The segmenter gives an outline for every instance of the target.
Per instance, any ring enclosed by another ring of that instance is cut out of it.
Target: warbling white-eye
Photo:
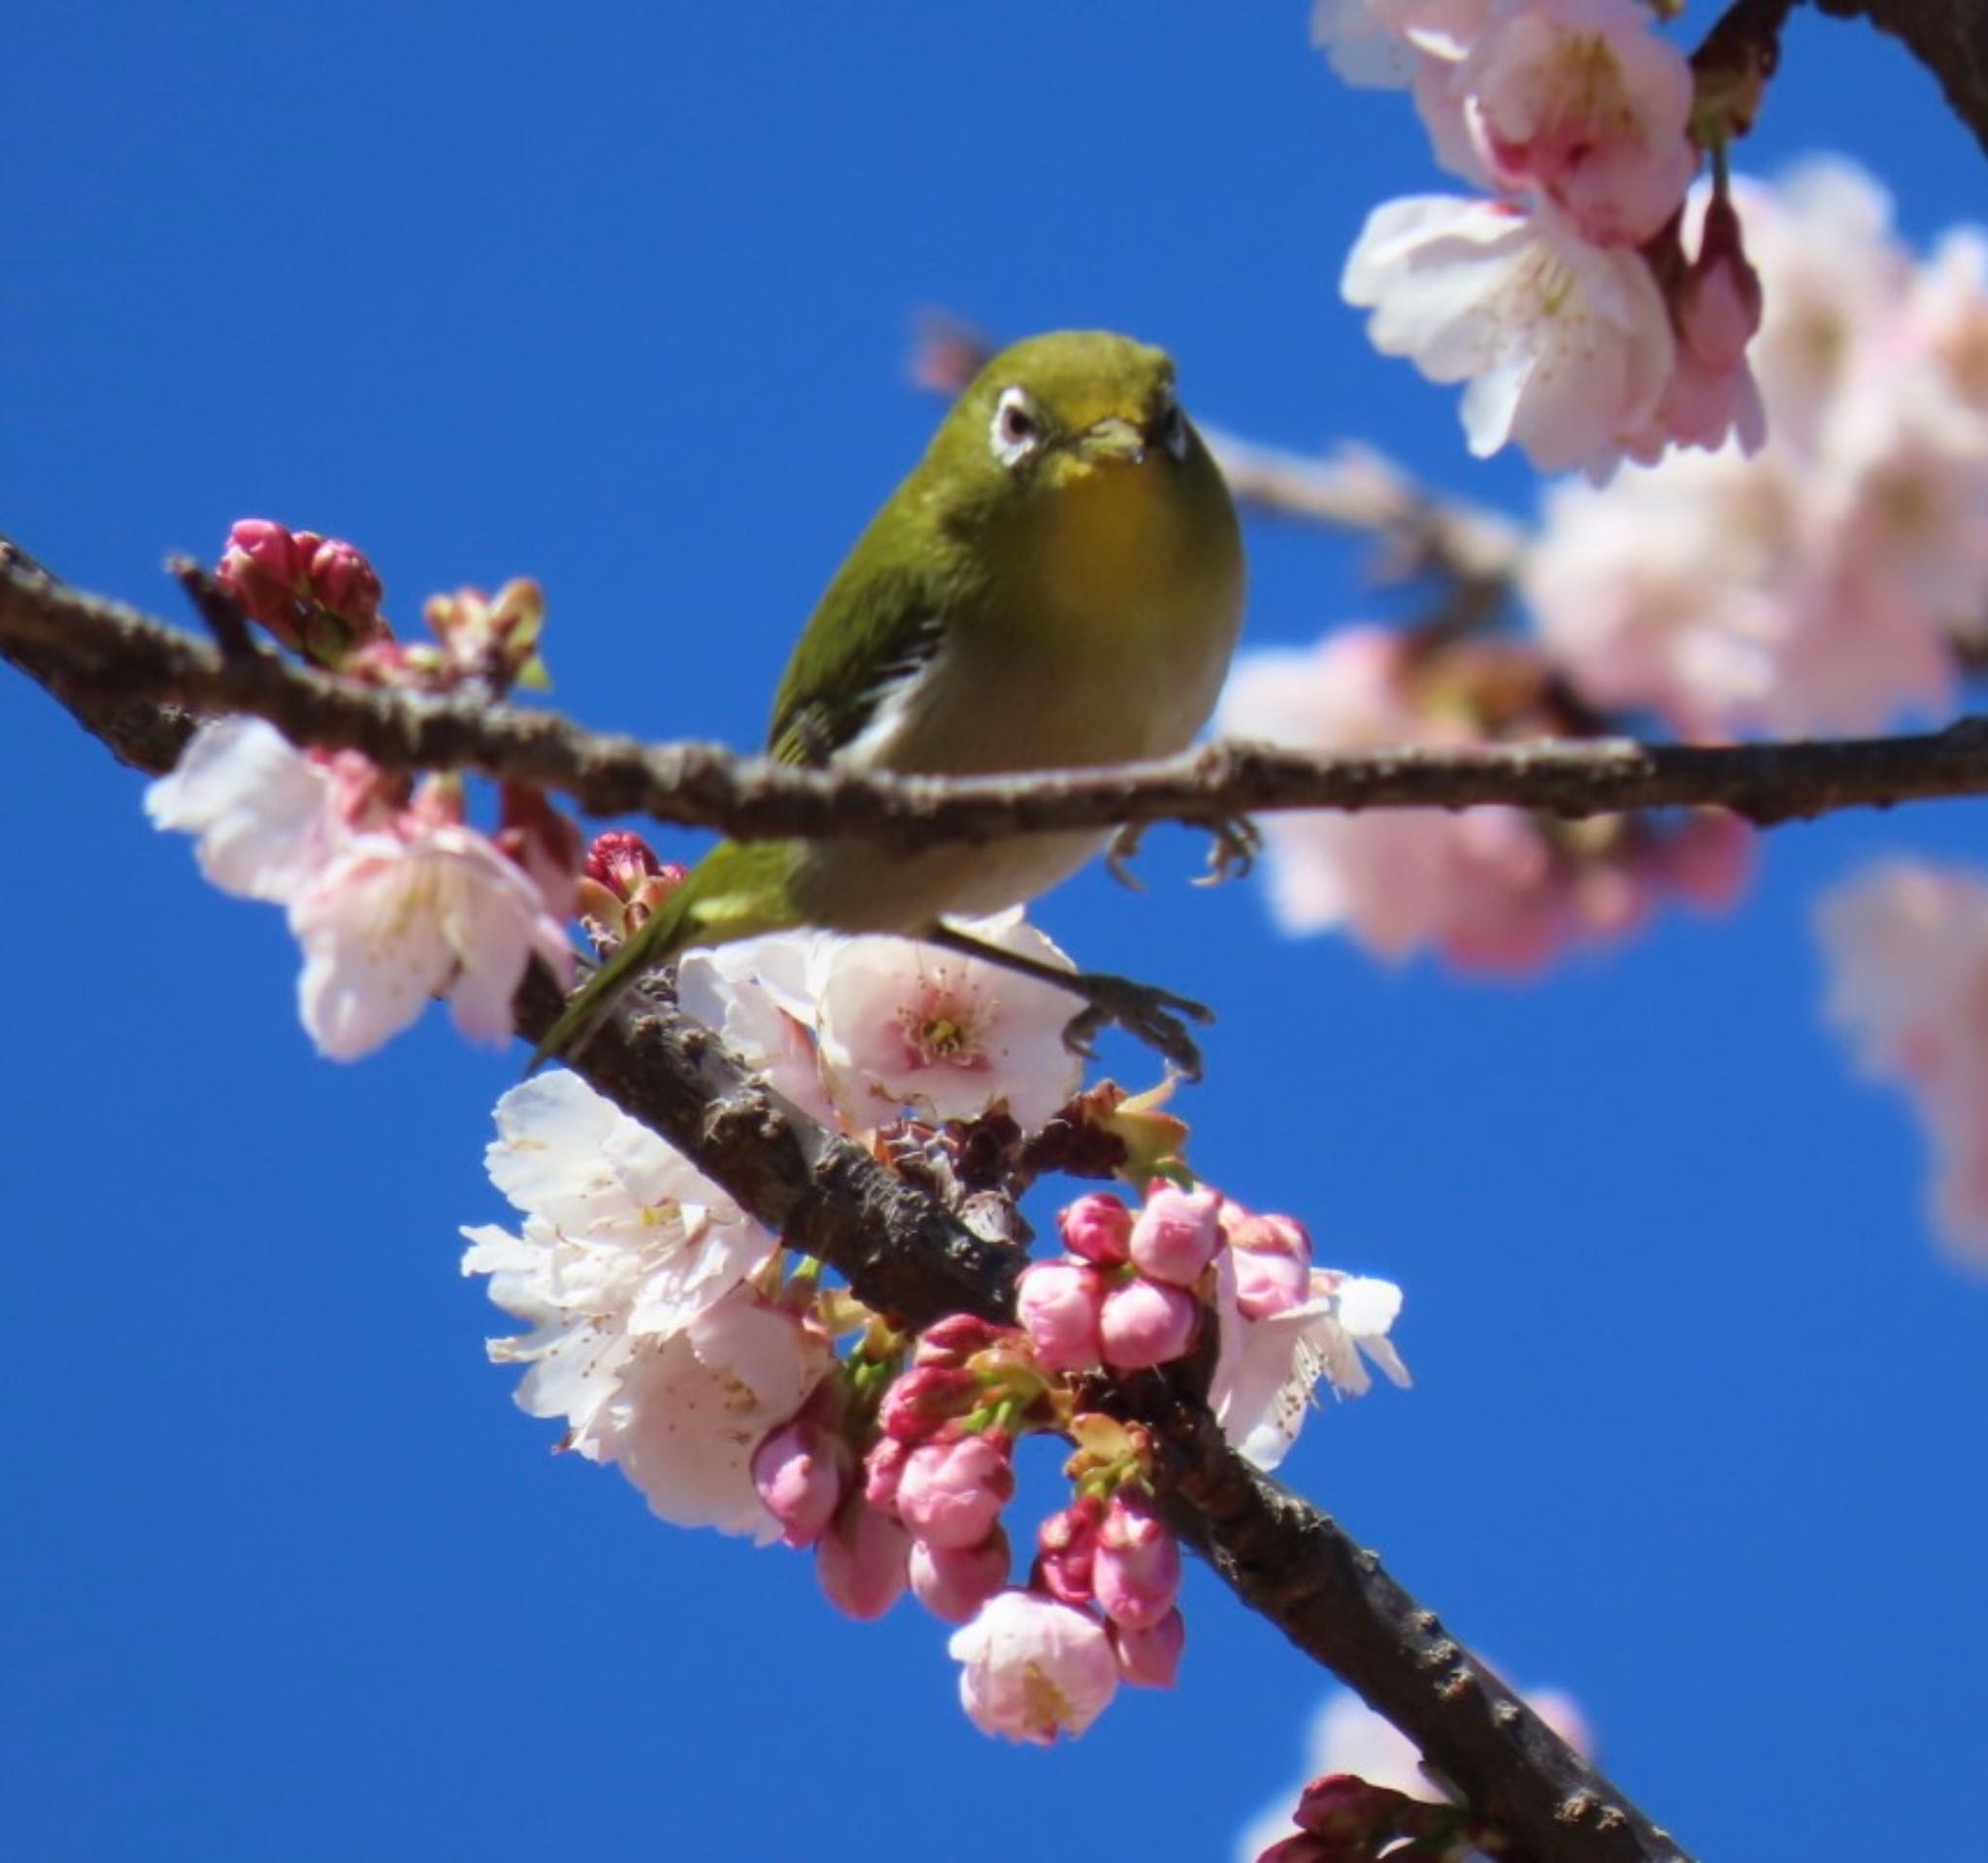
[[[944,417],[921,460],[870,522],[818,604],[792,655],[775,703],[767,744],[781,762],[928,774],[971,774],[1106,764],[1183,749],[1213,709],[1242,619],[1245,575],[1238,522],[1221,472],[1176,399],[1174,362],[1165,352],[1110,332],[1058,332],[1024,340],[995,355]],[[1081,1027],[1120,1021],[1194,1071],[1194,1048],[1171,1011],[1206,1015],[1197,1006],[1117,978],[1033,966],[943,925],[944,916],[985,915],[1035,897],[1070,876],[1105,839],[1080,830],[906,850],[859,838],[719,844],[575,996],[540,1048],[539,1058],[567,1049],[631,982],[683,949],[802,925],[916,935],[1045,978],[1089,1003]]]

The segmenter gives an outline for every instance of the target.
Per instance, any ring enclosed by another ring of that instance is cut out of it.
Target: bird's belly
[[[949,844],[909,853],[882,843],[850,838],[810,843],[800,850],[791,882],[795,900],[806,921],[844,931],[920,932],[942,915],[975,916],[994,913],[1046,891],[1079,869],[1100,848],[1105,838],[1093,831],[1017,836],[983,845]]]

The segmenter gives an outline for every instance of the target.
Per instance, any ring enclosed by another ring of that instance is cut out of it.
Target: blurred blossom
[[[1616,939],[1637,928],[1667,894],[1712,906],[1729,900],[1746,874],[1747,829],[1720,812],[1605,817],[1562,824],[1515,808],[1489,805],[1457,812],[1430,809],[1276,814],[1264,821],[1273,914],[1288,933],[1342,928],[1387,958],[1430,948],[1466,970],[1518,975],[1541,967],[1574,945]],[[1422,654],[1411,638],[1378,626],[1353,626],[1330,635],[1309,651],[1276,650],[1245,655],[1235,667],[1217,719],[1222,733],[1325,751],[1417,744],[1455,746],[1575,735],[1579,721],[1563,715],[1544,663],[1520,645]]]
[[[1307,1780],[1334,1775],[1347,1775],[1428,1803],[1444,1803],[1445,1795],[1421,1768],[1420,1755],[1409,1740],[1349,1691],[1341,1689],[1330,1695],[1312,1719],[1299,1779],[1275,1797],[1239,1836],[1234,1852],[1236,1863],[1254,1863],[1266,1850],[1297,1830],[1291,1814]],[[1563,1691],[1543,1689],[1522,1695],[1528,1706],[1577,1752],[1590,1757],[1594,1749],[1593,1734],[1576,1702]]]
[[[1930,1206],[1935,1230],[1957,1258],[1976,1271],[1988,1271],[1988,874],[1900,859],[1868,869],[1838,886],[1819,906],[1818,926],[1829,970],[1827,1011],[1865,1072],[1902,1084],[1926,1128],[1935,1162]]]
[[[1547,649],[1588,698],[1603,706],[1654,710],[1686,738],[1872,732],[1907,715],[1944,715],[1956,699],[1955,640],[1980,641],[1988,619],[1988,251],[1971,229],[1951,234],[1920,268],[1891,233],[1889,201],[1873,183],[1843,162],[1814,162],[1773,186],[1736,183],[1735,200],[1764,301],[1760,333],[1748,349],[1772,440],[1758,458],[1677,456],[1647,472],[1626,472],[1602,490],[1571,484],[1552,491],[1521,582]],[[1728,350],[1742,298],[1695,301],[1704,340]]]

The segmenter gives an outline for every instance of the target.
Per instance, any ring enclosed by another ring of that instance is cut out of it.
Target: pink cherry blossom
[[[221,890],[245,898],[286,904],[304,889],[349,837],[334,804],[334,778],[329,763],[298,749],[267,722],[230,716],[204,724],[188,743],[176,769],[149,785],[144,806],[155,826],[196,835],[195,854],[203,876]]]
[[[789,1314],[765,1303],[748,1288],[740,1288],[681,1331],[655,1342],[644,1342],[626,1364],[613,1396],[573,1445],[592,1459],[614,1462],[660,1518],[682,1526],[710,1526],[767,1542],[779,1536],[780,1524],[767,1510],[752,1477],[752,1452],[768,1433],[793,1414],[827,1370],[831,1354],[826,1342]]]
[[[908,1588],[911,1534],[896,1518],[852,1495],[815,1545],[815,1574],[823,1593],[838,1610],[860,1621],[871,1621],[885,1614]]]
[[[1310,28],[1312,44],[1325,51],[1334,71],[1349,84],[1392,89],[1409,84],[1422,63],[1450,63],[1462,55],[1491,11],[1493,0],[1314,0]]]
[[[974,1118],[1000,1101],[1025,1129],[1038,1128],[1077,1091],[1082,1061],[1064,1045],[1063,1033],[1076,1012],[1076,999],[1056,987],[945,949],[893,937],[820,940],[810,962],[809,995],[815,1001],[821,1065],[833,1099],[845,1117],[857,1127],[885,1124],[907,1107],[931,1119]],[[1018,910],[960,926],[981,940],[1056,967],[1070,962],[1044,935],[1022,920]]]
[[[833,1128],[841,1123],[822,1074],[816,1047],[817,1007],[811,973],[825,938],[814,932],[784,932],[685,951],[678,968],[678,1000],[685,1012],[716,1032],[729,1049],[809,1115]]]
[[[375,832],[357,836],[328,860],[289,904],[289,919],[306,958],[298,991],[302,1017],[319,1050],[334,1059],[356,1059],[414,1023],[431,996],[445,996],[460,1032],[472,1041],[499,1047],[513,1035],[512,998],[534,955],[564,984],[572,969],[572,949],[537,886],[484,836],[465,825],[446,822],[403,834]]]
[[[1275,1469],[1294,1443],[1310,1409],[1313,1388],[1322,1378],[1342,1397],[1364,1396],[1372,1384],[1365,1361],[1370,1359],[1397,1386],[1408,1386],[1409,1376],[1388,1336],[1402,1305],[1402,1291],[1390,1281],[1313,1268],[1308,1297],[1302,1304],[1262,1319],[1249,1319],[1239,1307],[1233,1264],[1224,1256],[1218,1272],[1216,1296],[1220,1347],[1209,1402],[1230,1442],[1261,1469]]]
[[[1672,374],[1675,350],[1666,305],[1645,262],[1635,251],[1590,245],[1549,206],[1527,212],[1503,203],[1416,196],[1388,202],[1372,213],[1346,262],[1341,289],[1348,302],[1371,310],[1369,336],[1383,353],[1409,357],[1432,382],[1469,383],[1461,410],[1471,451],[1484,457],[1512,441],[1544,472],[1580,468],[1600,478],[1618,460],[1624,441],[1648,427]]]
[[[1312,1256],[1311,1239],[1304,1226],[1288,1216],[1252,1214],[1232,1202],[1224,1202],[1221,1214],[1222,1231],[1229,1246],[1237,1304],[1243,1316],[1257,1320],[1293,1308],[1309,1297]]]
[[[1432,947],[1459,968],[1507,975],[1537,969],[1572,944],[1620,938],[1640,924],[1664,895],[1670,841],[1688,830],[1691,817],[1615,817],[1558,827],[1512,808],[1487,807],[1453,813],[1432,810],[1275,815],[1265,821],[1272,911],[1285,931],[1299,933],[1341,927],[1389,958]],[[1358,625],[1328,636],[1309,653],[1285,650],[1246,655],[1234,670],[1217,720],[1224,733],[1323,749],[1487,741],[1469,701],[1470,669],[1443,671],[1416,659],[1405,636]],[[1542,666],[1527,649],[1528,668],[1507,657],[1487,669],[1492,682],[1519,674],[1537,685]],[[1513,738],[1554,735],[1552,720],[1544,715],[1508,727]]]
[[[1450,81],[1467,100],[1467,116],[1478,150],[1497,186],[1513,191],[1537,189],[1562,209],[1582,238],[1601,246],[1637,247],[1656,234],[1678,209],[1698,159],[1687,133],[1693,99],[1692,74],[1682,52],[1653,32],[1650,11],[1636,0],[1512,0],[1495,11]]]
[[[1839,884],[1820,905],[1818,926],[1829,968],[1828,1012],[1866,1073],[1903,1085],[1927,1130],[1935,1165],[1929,1204],[1936,1233],[1960,1262],[1988,1273],[1988,875],[1902,859],[1866,871]]]
[[[1223,1239],[1218,1220],[1220,1194],[1204,1186],[1185,1190],[1161,1181],[1151,1188],[1132,1226],[1127,1248],[1133,1263],[1143,1276],[1191,1289],[1199,1281]]]
[[[1110,1702],[1119,1681],[1117,1664],[1104,1627],[1091,1615],[1038,1593],[1009,1590],[995,1596],[948,1641],[948,1652],[963,1665],[959,1692],[968,1715],[984,1733],[1047,1747],[1063,1736],[1079,1737]]]

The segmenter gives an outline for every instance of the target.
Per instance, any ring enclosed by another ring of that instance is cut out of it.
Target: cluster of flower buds
[[[1185,1355],[1196,1342],[1202,1310],[1201,1291],[1221,1242],[1219,1194],[1207,1188],[1184,1189],[1156,1180],[1137,1215],[1112,1194],[1093,1192],[1059,1213],[1059,1227],[1070,1255],[1060,1261],[1038,1263],[1023,1273],[1018,1290],[1018,1315],[1044,1369],[1061,1372],[1143,1370]]]
[[[319,666],[338,669],[359,649],[388,637],[380,610],[383,586],[366,556],[354,545],[309,531],[293,532],[271,519],[241,519],[231,527],[215,578],[248,616],[266,628],[278,641]]]

